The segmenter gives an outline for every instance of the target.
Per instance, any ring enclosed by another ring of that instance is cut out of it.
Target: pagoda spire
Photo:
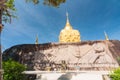
[[[104,31],[105,36],[105,40],[109,40],[107,33]]]
[[[69,17],[68,12],[66,12],[67,22],[67,23],[71,24],[69,22]]]
[[[38,39],[38,34],[37,34],[35,42],[35,44],[39,44]]]
[[[67,18],[66,22],[65,29],[72,29],[72,27],[69,21],[69,16],[67,11],[66,13],[66,18]]]

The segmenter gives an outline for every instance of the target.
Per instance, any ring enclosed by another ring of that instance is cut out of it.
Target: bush
[[[12,60],[12,59],[7,60],[9,61],[4,61],[3,63],[3,67],[4,71],[3,78],[5,80],[23,80],[25,76],[23,76],[25,75],[21,73],[26,70],[25,66],[17,62]]]
[[[118,68],[114,70],[110,75],[110,76],[112,79],[113,80],[120,80],[120,68]]]

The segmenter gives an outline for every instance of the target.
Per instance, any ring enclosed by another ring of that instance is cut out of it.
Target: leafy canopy
[[[8,1],[4,0],[3,1],[2,3],[1,1],[0,10],[1,8],[2,17],[2,21],[7,22],[11,22],[11,18],[15,18],[16,17],[14,11],[15,13],[16,9],[14,5],[14,0],[6,0]]]
[[[113,73],[110,74],[110,76],[112,79],[113,80],[120,80],[120,68],[118,68],[114,70]]]
[[[3,67],[4,71],[3,78],[5,80],[23,80],[25,76],[21,73],[26,70],[25,66],[17,62],[10,59],[8,61],[4,61],[3,63]]]
[[[43,0],[43,4],[55,7],[58,7],[61,3],[65,3],[67,1],[65,0]],[[32,3],[37,4],[41,1],[39,0],[26,0],[26,2],[34,2]]]
[[[1,0],[0,3],[0,11],[1,9],[0,13],[2,13],[2,15],[1,14],[0,16],[2,16],[2,20],[2,21],[7,22],[11,22],[11,18],[15,18],[16,17],[15,12],[16,11],[15,4],[15,0]],[[44,4],[49,6],[58,7],[60,7],[58,6],[62,3],[65,3],[67,1],[65,0],[43,0],[43,5]],[[32,3],[36,4],[40,3],[40,0],[24,0],[27,2],[34,2]],[[41,1],[42,1],[42,0],[41,0]]]

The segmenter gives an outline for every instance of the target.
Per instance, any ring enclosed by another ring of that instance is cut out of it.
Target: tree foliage
[[[66,2],[66,0],[44,0],[44,4],[47,5],[57,7],[61,6],[59,5]]]
[[[43,0],[43,4],[55,7],[58,7],[61,3],[65,3],[67,1],[65,0]],[[26,2],[34,2],[32,3],[37,4],[41,1],[39,0],[26,0]]]
[[[0,16],[2,16],[2,21],[4,21],[4,22],[11,22],[11,18],[15,18],[16,17],[15,11],[16,11],[16,8],[15,8],[15,0],[2,0],[0,1],[0,9],[1,10],[0,13],[2,13],[2,15],[0,15]],[[61,3],[65,3],[66,0],[43,0],[43,4],[48,5],[48,6],[58,7]],[[26,2],[33,2],[34,4],[38,4],[40,2],[40,0],[25,0]],[[42,1],[42,0],[41,1]]]
[[[15,13],[16,9],[14,5],[14,0],[2,0],[0,3],[0,11],[1,9],[0,13],[3,15],[1,15],[0,16],[2,16],[2,21],[7,22],[11,22],[11,18],[17,17],[15,15]]]
[[[24,72],[26,68],[25,67],[25,66],[17,62],[10,59],[8,61],[4,61],[3,63],[3,67],[4,71],[3,78],[5,80],[23,80],[24,79],[24,75],[22,74],[23,70]]]
[[[110,75],[110,76],[112,79],[113,80],[120,80],[120,68],[118,68],[114,70]]]

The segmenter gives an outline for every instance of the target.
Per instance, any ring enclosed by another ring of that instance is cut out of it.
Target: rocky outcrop
[[[3,55],[3,59],[6,60],[9,58],[13,58],[14,60],[18,61],[23,64],[27,66],[28,66],[29,69],[40,70],[57,70],[66,69],[73,70],[77,69],[82,70],[106,70],[118,67],[118,59],[120,56],[120,41],[116,40],[111,40],[107,41],[108,40],[104,41],[86,41],[78,43],[55,43],[37,44],[27,44],[17,45],[10,48],[4,51]]]

